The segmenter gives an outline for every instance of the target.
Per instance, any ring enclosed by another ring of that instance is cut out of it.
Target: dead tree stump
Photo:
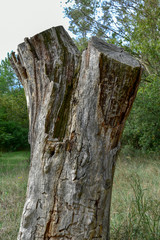
[[[122,50],[95,37],[89,42],[88,47],[81,55],[62,25],[48,30],[36,35],[30,39],[26,38],[24,42],[18,46],[18,56],[12,55],[11,61],[16,73],[24,87],[28,106],[30,123],[29,140],[31,148],[31,164],[28,183],[26,202],[23,211],[19,233],[18,240],[65,240],[69,239],[76,240],[88,240],[92,239],[103,240],[109,239],[111,194],[117,154],[120,147],[120,138],[128,115],[136,95],[141,73],[141,67],[138,61]]]

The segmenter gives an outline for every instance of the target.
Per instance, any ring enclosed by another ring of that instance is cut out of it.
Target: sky
[[[43,31],[54,26],[63,25],[68,32],[69,20],[66,18],[64,18],[63,8],[61,6],[61,0],[5,0],[3,1],[1,0],[0,15],[0,61],[6,57],[8,52],[14,51],[16,52],[18,44],[22,43],[25,37],[31,37],[38,33]]]

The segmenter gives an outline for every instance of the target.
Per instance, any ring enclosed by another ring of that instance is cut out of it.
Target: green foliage
[[[127,145],[131,146],[136,149],[141,149],[145,152],[156,151],[160,151],[160,110],[159,112],[160,107],[159,86],[160,80],[154,75],[149,75],[147,78],[148,82],[142,82],[139,89],[137,98],[136,99],[129,117],[124,130],[123,137],[123,145]]]
[[[12,150],[23,149],[28,148],[28,129],[23,127],[22,126],[20,123],[12,121],[4,121],[6,122],[1,121],[0,124],[0,137],[1,141],[0,146],[2,150]]]
[[[68,6],[70,7],[65,8],[65,12],[68,17],[70,18],[70,25],[69,30],[83,38],[87,37],[88,34],[94,31],[94,26],[90,23],[90,19],[95,19],[97,12],[96,13],[97,8],[99,5],[99,1],[93,0],[80,0],[82,1],[74,0],[69,0],[65,3],[70,5]]]
[[[17,79],[11,66],[9,60],[9,54],[7,58],[1,62],[0,69],[0,150],[12,150],[21,149],[29,147],[28,142],[28,121],[26,103],[24,91],[20,83]]]
[[[159,61],[160,63],[160,39],[159,35],[160,29],[160,4],[159,0],[144,0],[138,10],[136,10],[132,19],[131,23],[133,27],[133,31],[129,34],[133,34],[130,37],[130,43],[129,45],[132,50],[137,54],[142,61],[147,70],[149,75],[152,74],[160,76]]]
[[[0,109],[0,119],[2,120],[19,122],[22,126],[26,127],[28,126],[28,122],[26,101],[23,88],[16,88],[12,89],[6,93],[0,95],[0,100],[1,104]]]
[[[159,68],[160,56],[160,40],[159,36],[160,28],[160,23],[159,19],[160,13],[160,3],[156,0],[146,0],[141,2],[138,9],[136,9],[131,22],[133,30],[131,32],[129,46],[131,51],[138,56],[145,69],[144,73],[142,77],[142,82],[139,89],[137,97],[130,115],[125,128],[123,136],[123,141],[124,145],[127,145],[142,149],[144,151],[160,151],[160,87],[160,72]]]
[[[10,64],[9,60],[9,56],[10,56],[8,53],[8,57],[5,58],[5,60],[2,60],[0,66],[0,94],[8,92],[12,89],[16,87],[16,88],[20,88],[21,86],[21,85],[15,74],[13,69]]]
[[[88,37],[92,34],[104,38],[109,38],[107,37],[114,38],[120,40],[129,40],[128,32],[132,32],[130,31],[133,30],[133,27],[129,25],[130,22],[133,17],[135,10],[141,6],[142,1],[140,0],[135,1],[125,0],[126,1],[116,0],[112,1],[112,0],[103,1],[91,0],[71,0],[65,1],[66,5],[65,9],[65,14],[70,20],[70,25],[69,29],[80,38],[83,37]]]

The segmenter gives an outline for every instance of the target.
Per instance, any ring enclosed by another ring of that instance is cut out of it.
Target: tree
[[[134,102],[132,110],[125,127],[123,137],[123,141],[124,151],[129,148],[130,150],[139,149],[145,153],[155,153],[159,154],[160,148],[160,113],[159,109],[160,103],[159,91],[160,79],[158,79],[156,75],[151,75],[147,77],[148,82],[141,82],[138,92],[138,96]]]
[[[128,0],[123,1],[117,0],[112,1],[110,0],[106,1],[86,0],[69,0],[64,2],[66,3],[66,7],[64,8],[66,16],[70,19],[70,25],[69,29],[76,34],[79,39],[83,36],[89,37],[91,33],[106,39],[109,37],[118,38],[118,40],[122,40],[129,41],[130,37],[128,33],[131,33],[135,27],[128,25],[129,21],[133,20],[135,16],[135,9],[141,9],[143,1],[140,0],[136,1],[132,0]]]
[[[80,43],[82,44],[81,48],[85,48],[85,42],[82,37],[82,32],[86,32],[86,36],[89,38],[91,33],[106,39],[107,41],[121,46],[126,50],[139,59],[143,65],[145,70],[142,77],[142,82],[140,86],[137,98],[130,116],[127,122],[125,131],[124,132],[124,143],[127,145],[138,148],[144,151],[159,151],[160,134],[159,109],[160,94],[158,85],[160,84],[160,73],[159,69],[160,55],[160,36],[159,38],[160,26],[159,16],[160,10],[160,4],[158,0],[137,0],[139,1],[131,0],[98,1],[93,0],[89,1],[85,0],[68,0],[65,9],[66,16],[70,18],[70,30],[74,33],[78,32],[76,42]],[[89,25],[88,29],[82,28],[81,21],[77,21],[79,17]],[[91,11],[89,11],[89,2],[92,6]]]
[[[26,102],[24,94],[24,91],[20,82],[16,76],[13,69],[10,64],[9,59],[10,55],[2,61],[0,67],[0,140],[1,138],[0,145],[0,150],[13,150],[20,149],[28,147],[28,122]]]
[[[119,143],[125,122],[135,98],[141,75],[141,67],[138,61],[122,50],[95,37],[90,41],[88,47],[81,56],[77,48],[63,27],[55,27],[36,35],[30,39],[26,38],[24,43],[18,46],[18,56],[12,55],[11,62],[24,87],[29,109],[31,156],[31,165],[28,184],[26,202],[24,206],[18,240],[49,239],[109,239],[109,227],[111,195],[117,153],[120,147]]]
[[[13,69],[10,64],[9,59],[10,55],[8,53],[8,56],[4,59],[6,60],[2,60],[0,66],[0,94],[7,93],[11,91],[11,90],[15,88],[20,88],[21,86],[19,85],[21,85],[18,78],[16,76]]]

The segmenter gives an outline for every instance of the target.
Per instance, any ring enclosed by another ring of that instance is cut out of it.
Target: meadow
[[[118,158],[113,189],[111,213],[111,240],[160,240],[160,158],[157,156],[147,156],[123,154],[121,153]],[[24,205],[27,182],[29,167],[29,152],[23,152],[4,153],[0,153],[0,240],[16,240],[20,222],[23,206]]]
[[[25,199],[25,194],[27,185],[27,181],[29,168],[29,152],[16,152],[10,153],[6,153],[0,154],[0,240],[16,240],[20,222],[20,219]]]
[[[118,159],[117,164],[114,180],[114,183],[112,197],[111,220],[111,240],[160,240],[160,158],[157,156],[133,156],[125,155],[121,154]]]

